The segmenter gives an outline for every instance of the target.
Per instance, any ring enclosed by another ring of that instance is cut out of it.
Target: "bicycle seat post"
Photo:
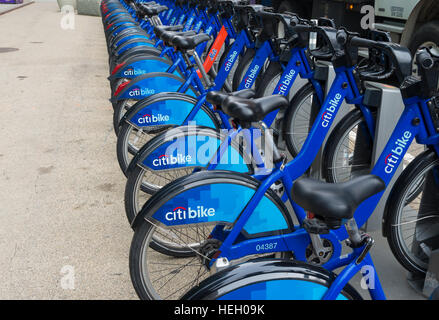
[[[263,140],[262,143],[262,150],[266,149],[266,147],[269,147],[269,152],[272,152],[273,158],[272,158],[274,163],[276,163],[280,161],[283,161],[284,157],[280,154],[278,149],[274,140],[274,137],[272,133],[268,127],[263,121],[259,121],[258,123],[254,123],[254,127],[259,127],[261,130],[261,136]],[[267,156],[267,151],[263,153]]]
[[[354,218],[352,218],[348,220],[345,225],[347,232],[349,236],[349,239],[351,243],[351,245],[355,247],[360,245],[362,241],[362,238],[356,222]]]
[[[187,53],[193,56],[196,64],[202,76],[205,81],[206,85],[206,89],[208,89],[213,86],[213,84],[208,77],[207,73],[206,73],[202,62],[195,49],[194,49],[186,51],[189,52]]]

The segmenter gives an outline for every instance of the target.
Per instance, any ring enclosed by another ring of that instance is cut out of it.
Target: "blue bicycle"
[[[259,175],[270,170],[264,166],[264,161],[257,146],[258,135],[254,132],[244,136],[244,132],[236,131],[230,123],[229,117],[218,108],[213,111],[221,117],[224,128],[231,131],[228,137],[228,133],[218,132],[202,126],[197,120],[196,126],[192,125],[193,114],[206,101],[213,105],[217,105],[229,95],[211,90],[206,96],[200,98],[193,107],[189,104],[190,100],[186,99],[188,108],[193,108],[186,118],[179,119],[182,125],[158,135],[145,144],[137,153],[131,161],[127,171],[128,178],[125,193],[125,205],[127,216],[130,222],[135,217],[146,200],[146,193],[152,194],[168,183],[181,176],[186,175],[196,170],[208,170],[219,169]],[[336,30],[305,24],[306,29],[301,40],[297,42],[295,37],[287,38],[285,49],[291,58],[286,64],[285,69],[273,93],[286,96],[295,82],[298,75],[305,79],[309,79],[309,84],[299,91],[297,99],[293,99],[288,110],[273,110],[264,120],[265,124],[280,130],[285,123],[291,124],[299,111],[310,107],[308,98],[302,103],[295,105],[298,98],[302,102],[304,96],[317,99],[319,106],[323,101],[323,80],[313,75],[317,72],[310,64],[306,54],[308,33],[314,31],[324,35],[331,34],[335,35]],[[157,101],[163,104],[153,102],[129,112],[118,137],[118,154],[127,154],[127,146],[130,142],[128,134],[135,128],[139,126],[138,121],[140,115],[152,110],[150,113],[176,115],[172,108],[167,114],[162,101],[173,100],[171,95],[157,96]],[[165,155],[175,157],[189,157],[193,160],[189,162],[168,163],[155,161],[156,158]],[[289,26],[289,21],[293,16],[274,14],[269,15]],[[246,142],[247,147],[240,148],[236,142],[241,136]],[[190,141],[199,141],[190,150],[184,147]],[[293,35],[296,28],[303,29],[301,24],[288,27]],[[181,145],[170,154],[169,145]],[[230,66],[226,64],[220,68],[219,76]],[[198,150],[205,150],[203,155],[194,156]],[[328,50],[332,51],[330,39],[327,38]],[[288,132],[294,137],[296,131],[293,129]],[[248,89],[236,93],[249,94]],[[227,160],[232,158],[238,158],[234,163]],[[182,101],[186,97],[174,97]],[[297,125],[297,130],[302,130],[302,126]],[[142,124],[147,129],[150,124]],[[318,58],[318,52],[313,51]],[[265,15],[268,13],[256,13]],[[232,144],[227,143],[232,140]]]
[[[240,300],[244,299],[279,300],[333,300],[362,299],[361,295],[348,283],[359,272],[367,279],[364,283],[372,299],[381,300],[385,299],[385,294],[369,252],[374,244],[373,238],[358,230],[357,223],[368,212],[372,212],[392,174],[404,155],[410,142],[415,138],[420,142],[429,146],[429,150],[419,156],[411,164],[417,170],[408,170],[410,176],[424,179],[424,190],[429,196],[422,197],[422,201],[437,205],[439,185],[439,116],[437,100],[438,69],[432,67],[438,65],[439,57],[434,55],[427,49],[419,50],[416,57],[420,69],[421,79],[408,77],[401,87],[406,108],[371,175],[356,178],[349,182],[338,184],[329,184],[309,179],[297,180],[292,189],[292,195],[297,204],[309,212],[302,224],[310,236],[326,234],[344,225],[348,235],[348,244],[352,249],[352,253],[340,260],[338,266],[345,266],[338,275],[330,271],[334,265],[325,268],[298,261],[274,260],[252,261],[228,268],[210,277],[184,295],[182,299],[197,299]],[[430,217],[426,223],[426,213],[421,208],[415,222],[417,242],[423,240],[425,245],[437,243],[439,227],[439,215],[437,211],[427,213]],[[404,191],[416,185],[407,181],[408,175],[400,177],[398,182],[406,182],[405,186],[397,183],[394,191],[404,198]],[[350,45],[361,46],[375,46],[377,45],[354,37],[348,38],[341,36],[341,40]],[[437,300],[437,292],[430,297]],[[394,199],[390,198],[389,202],[391,206]]]
[[[240,29],[248,14],[260,14],[264,8],[260,6],[243,6],[235,5],[238,19],[235,18],[235,31],[238,35],[226,55],[213,82],[209,82],[205,87],[200,87],[201,94],[195,99],[190,95],[179,93],[165,93],[153,95],[146,99],[140,101],[127,112],[120,122],[120,130],[118,136],[117,153],[120,166],[123,172],[127,174],[128,166],[133,157],[152,137],[164,132],[173,127],[194,122],[201,126],[205,126],[217,130],[221,127],[231,129],[231,126],[226,116],[214,111],[211,105],[205,103],[207,92],[221,89],[227,81],[227,77],[234,71],[234,67],[239,61],[239,56],[245,51],[254,47],[255,40],[264,43],[258,50],[250,69],[260,69],[268,57],[277,58],[280,53],[275,51],[269,40],[260,38],[256,40],[247,27]],[[244,77],[242,83],[250,87],[255,83],[257,74],[248,71],[248,76]],[[143,116],[146,114],[159,114],[163,116],[160,121],[144,121]],[[310,74],[309,62],[305,61],[299,71],[304,70]],[[319,82],[315,81],[315,85],[319,90],[321,100],[323,95]],[[190,65],[189,72],[197,78],[196,70]],[[288,80],[288,88],[292,87],[293,80]],[[192,55],[191,51],[183,52],[183,55]],[[290,70],[293,66],[287,66]],[[287,73],[286,77],[292,77]],[[305,47],[300,49],[304,51]]]
[[[169,47],[169,42],[164,42],[164,36],[169,41],[172,36],[177,34],[186,36],[196,42],[196,52],[203,52],[206,44],[209,39],[208,35],[214,34],[218,28],[214,28],[218,23],[211,25],[206,34],[197,32],[204,24],[195,24],[196,30],[189,30],[193,24],[188,21],[185,25],[182,32],[176,32],[180,27],[176,26],[166,27],[159,26],[160,21],[152,25],[157,35],[163,37],[153,46],[157,47],[160,43],[163,48],[158,55],[152,55],[144,56],[143,51],[146,46],[145,43],[136,39],[131,39],[124,43],[124,51],[115,55],[117,57],[118,63],[111,66],[110,69],[113,74],[110,78],[111,81],[115,81],[112,86],[113,95],[111,99],[114,109],[114,125],[116,133],[118,132],[118,124],[125,111],[131,107],[134,103],[153,94],[164,91],[185,92],[191,96],[195,96],[199,93],[201,84],[196,72],[195,74],[189,73],[187,66],[192,64],[192,60],[186,60],[184,56],[179,52],[174,53],[172,47]],[[211,18],[210,23],[218,21],[216,19]],[[153,10],[153,14],[158,14],[159,10]],[[166,61],[165,56],[170,57],[170,62]],[[201,14],[200,22],[203,22],[203,15]],[[117,79],[122,75],[127,77]],[[217,55],[212,58],[214,60]]]
[[[173,73],[178,76],[188,77],[187,68],[179,52],[174,52],[171,47],[164,47],[164,42],[160,37],[163,31],[181,31],[185,34],[190,35],[194,35],[198,33],[202,30],[207,30],[207,34],[214,35],[227,34],[226,44],[233,38],[233,34],[228,34],[225,32],[225,28],[216,17],[219,9],[221,15],[225,14],[228,3],[222,2],[213,8],[205,0],[197,4],[193,1],[189,4],[194,10],[184,25],[162,25],[160,21],[155,21],[154,16],[150,18],[151,12],[145,14],[151,22],[147,27],[147,30],[127,29],[128,34],[120,34],[108,45],[111,49],[110,56],[122,44],[131,43],[130,45],[123,47],[128,49],[136,47],[142,43],[134,41],[137,39],[150,39],[156,41],[154,47],[163,47],[164,51],[158,56],[136,54],[126,59],[109,70],[111,74],[109,78],[113,91],[121,84],[127,80],[146,73],[153,72],[166,72]],[[197,47],[197,54],[202,56],[207,43],[203,43]],[[221,54],[218,49],[218,54]]]
[[[178,127],[157,136],[144,145],[131,161],[127,171],[128,178],[125,191],[125,208],[128,219],[131,223],[151,194],[155,193],[163,186],[180,177],[196,171],[220,169],[246,173],[263,178],[270,170],[258,158],[258,153],[265,152],[256,145],[261,140],[255,135],[233,130],[220,133],[201,127],[197,122],[198,126]],[[323,104],[323,89],[326,79],[320,76],[326,72],[324,68],[309,62],[307,47],[309,32],[315,32],[322,38],[324,44],[317,50],[311,50],[313,59],[322,60],[332,57],[334,51],[336,30],[330,27],[312,26],[303,22],[292,26],[284,22],[287,38],[286,45],[280,55],[289,57],[282,75],[280,76],[272,94],[288,95],[298,76],[309,81],[294,97],[287,108],[280,108],[266,115],[264,122],[267,126],[272,125],[274,137],[277,145],[282,138],[287,141],[288,151],[294,158],[299,152],[304,143],[298,137],[306,138],[309,132],[311,107],[314,103],[319,110]],[[154,160],[163,155],[186,158],[190,157],[192,161],[171,164]],[[373,127],[375,121],[368,107],[359,103],[357,108]],[[131,115],[134,119],[124,124],[118,142],[124,137],[122,133],[132,129],[135,124],[136,115],[133,111]],[[369,74],[378,67],[371,58],[372,63],[359,69],[361,75]],[[221,93],[210,92],[207,96],[207,101],[214,105],[220,104],[216,95],[221,96]],[[273,187],[284,202],[287,200],[282,184],[278,183]],[[274,17],[282,21],[285,16],[261,12],[257,15],[269,16],[272,22]],[[236,142],[243,137],[247,146],[239,146]],[[190,150],[186,147],[191,141],[199,141]],[[313,143],[318,147],[322,144],[323,140],[314,139]],[[310,166],[314,158],[310,157],[306,169]],[[202,156],[198,154],[198,150],[205,150]],[[237,157],[235,163],[229,160]],[[349,103],[357,103],[353,98]],[[344,73],[341,69],[336,73]],[[221,112],[220,107],[215,112]],[[176,147],[171,151],[170,146]],[[299,34],[300,38],[293,36]]]
[[[195,173],[172,182],[154,195],[144,206],[132,224],[135,231],[130,254],[130,266],[132,281],[140,297],[148,299],[177,297],[185,287],[198,281],[226,261],[238,261],[256,255],[269,256],[275,255],[321,264],[330,271],[349,263],[352,256],[341,256],[341,242],[349,237],[346,229],[341,227],[345,221],[335,219],[323,233],[309,233],[306,229],[320,228],[319,220],[309,222],[304,209],[295,202],[291,192],[294,182],[306,172],[324,140],[343,100],[362,107],[365,94],[358,86],[356,66],[358,47],[372,47],[385,53],[392,60],[389,69],[377,73],[377,77],[396,75],[406,87],[406,109],[380,159],[371,173],[384,180],[381,184],[365,175],[344,190],[353,189],[361,181],[365,190],[361,194],[361,200],[369,198],[358,207],[354,220],[360,227],[365,223],[380,199],[384,185],[388,184],[402,155],[415,137],[427,144],[435,143],[437,133],[429,131],[432,118],[420,113],[427,100],[418,96],[405,80],[410,73],[411,56],[408,50],[392,43],[365,40],[341,30],[337,33],[336,40],[343,47],[335,52],[332,61],[337,75],[303,146],[296,158],[289,162],[280,154],[268,133],[266,138],[273,151],[274,171],[258,180],[242,174],[222,171],[208,171]],[[287,105],[287,99],[282,103],[277,96],[251,100],[230,96],[223,101],[221,109],[243,128],[249,128],[273,111]],[[270,189],[278,180],[282,183],[294,212],[295,225],[293,217],[280,198]],[[163,264],[163,256],[160,252],[168,254],[171,250],[174,257],[182,257]],[[361,202],[354,197],[353,207]],[[398,142],[398,155],[393,151]],[[181,274],[177,281],[176,274]]]

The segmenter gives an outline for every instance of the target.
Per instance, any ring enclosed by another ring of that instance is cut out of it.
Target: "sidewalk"
[[[0,121],[0,222],[0,299],[136,299],[129,275],[128,258],[132,232],[126,220],[123,203],[123,195],[126,181],[118,166],[116,158],[116,140],[112,126],[112,112],[108,82],[108,58],[100,17],[75,16],[74,30],[63,30],[60,26],[62,16],[55,1],[37,3],[2,15],[0,19],[0,30],[9,30],[13,28],[13,32],[3,32],[0,47],[0,72],[3,80],[0,87],[0,103],[2,114]],[[389,299],[422,299],[406,282],[406,272],[395,260],[385,240],[378,232],[374,234],[376,244],[372,251],[381,280]],[[72,284],[74,278],[74,289],[63,289],[61,284]],[[360,293],[366,297],[366,291],[359,289]]]
[[[3,32],[0,47],[19,50],[0,53],[0,71],[3,80],[0,89],[0,102],[2,113],[0,121],[0,222],[0,299],[137,299],[131,284],[128,268],[128,255],[132,232],[126,221],[123,205],[124,178],[117,164],[115,149],[115,137],[112,127],[112,108],[108,100],[110,93],[107,80],[108,71],[106,46],[100,17],[75,16],[75,30],[62,30],[60,26],[61,16],[57,3],[53,1],[36,3],[0,16],[0,30],[9,30],[13,28],[13,32]],[[74,270],[74,290],[61,288],[61,282],[68,278]]]
[[[23,3],[17,4],[0,4],[0,15],[5,14],[16,9],[17,9],[31,4],[35,2],[31,0],[24,0]]]

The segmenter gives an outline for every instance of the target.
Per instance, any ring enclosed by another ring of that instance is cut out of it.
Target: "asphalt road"
[[[100,17],[75,16],[74,30],[62,30],[61,25],[62,17],[55,2],[38,2],[0,16],[0,61],[0,103],[2,114],[0,124],[0,299],[137,299],[129,278],[128,255],[132,232],[126,221],[123,204],[124,178],[117,163],[115,149],[116,140],[112,127],[112,109],[108,100],[110,93],[107,80],[108,71],[106,47]],[[376,232],[377,243],[373,252],[380,277],[390,299],[421,299],[406,283],[404,269],[397,264],[386,243]]]

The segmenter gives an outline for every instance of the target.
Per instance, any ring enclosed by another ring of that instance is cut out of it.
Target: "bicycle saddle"
[[[149,17],[155,16],[164,11],[168,10],[168,7],[160,5],[156,6],[143,6],[142,9],[143,13]]]
[[[173,38],[177,36],[190,36],[198,34],[193,30],[189,30],[191,31],[182,32],[176,31],[168,31],[164,32],[161,34],[160,39],[164,41],[166,45],[170,46],[174,45],[172,43]]]
[[[356,209],[363,201],[385,189],[385,183],[378,177],[374,175],[364,175],[355,178],[350,181],[341,183],[326,183],[315,179],[303,178],[295,182],[292,189],[292,199],[300,206],[307,211],[314,213],[316,215],[326,218],[339,220],[352,218]]]
[[[159,26],[154,26],[154,28],[153,30],[157,37],[160,37],[164,32],[175,31],[180,31],[185,27],[182,25],[169,26],[161,25],[157,25]]]
[[[204,33],[200,33],[200,34],[185,36],[186,35],[176,35],[171,41],[172,45],[178,48],[179,49],[188,50],[193,49],[199,45],[201,43],[210,40],[211,38],[210,36]]]
[[[229,93],[228,93],[221,91],[212,91],[208,92],[205,100],[213,105],[220,107],[226,98],[230,96],[234,96],[249,99],[254,97],[256,93],[253,89],[245,89],[243,90],[237,91]]]
[[[251,100],[235,96],[230,96],[225,99],[222,104],[222,110],[228,115],[238,120],[246,122],[256,122],[264,119],[266,115],[275,110],[281,108],[289,106],[288,100],[285,96],[277,95],[273,95]]]

